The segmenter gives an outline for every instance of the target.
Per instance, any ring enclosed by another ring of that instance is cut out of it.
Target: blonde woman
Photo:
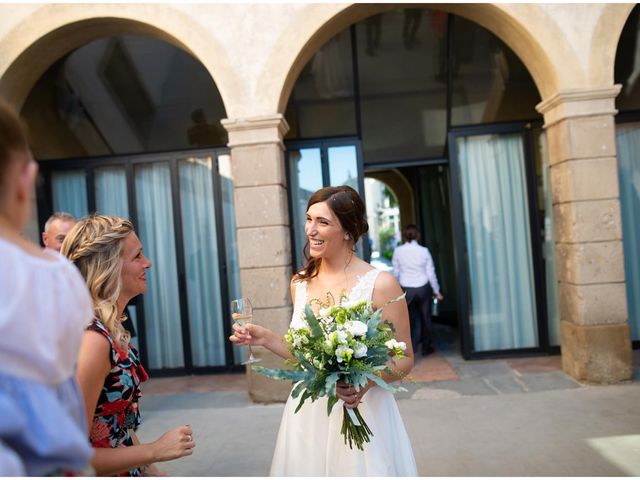
[[[181,426],[169,431],[153,443],[141,444],[134,433],[140,422],[138,402],[141,395],[140,384],[148,378],[135,349],[129,342],[129,334],[122,326],[124,308],[133,297],[146,292],[147,288],[145,273],[152,263],[143,253],[141,243],[129,221],[121,218],[94,214],[78,222],[64,240],[61,252],[76,264],[85,280],[92,298],[95,316],[85,333],[79,355],[77,378],[84,396],[91,442],[96,450],[93,465],[98,475],[138,476],[161,474],[152,463],[166,461],[190,455],[195,445],[190,426]]]

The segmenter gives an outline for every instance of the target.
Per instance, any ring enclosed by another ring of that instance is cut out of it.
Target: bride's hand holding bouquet
[[[285,337],[291,355],[295,360],[288,362],[293,366],[293,370],[253,367],[257,371],[271,378],[291,380],[294,384],[292,398],[301,397],[296,413],[310,397],[312,402],[321,397],[328,397],[327,414],[331,412],[338,400],[343,400],[343,423],[341,431],[346,443],[353,449],[353,443],[360,451],[373,434],[357,408],[363,396],[371,385],[377,385],[393,393],[404,389],[388,384],[381,376],[382,372],[394,373],[388,364],[390,359],[401,359],[404,355],[405,343],[395,340],[395,329],[392,323],[382,319],[382,309],[374,310],[371,302],[362,300],[323,308],[315,315],[310,306],[306,305],[304,313],[306,325],[300,328],[290,328]],[[402,295],[393,301],[402,299]]]

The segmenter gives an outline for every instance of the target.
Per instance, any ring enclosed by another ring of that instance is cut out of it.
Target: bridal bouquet
[[[297,413],[307,399],[313,401],[324,396],[328,397],[327,414],[329,415],[337,401],[336,384],[341,379],[354,386],[356,390],[366,387],[369,380],[391,392],[403,391],[403,387],[394,387],[383,380],[379,375],[384,371],[390,371],[387,363],[391,357],[402,358],[406,347],[405,343],[396,341],[394,327],[390,322],[381,320],[382,309],[374,311],[370,302],[362,300],[323,308],[315,316],[309,305],[305,305],[304,316],[306,326],[299,328],[290,328],[285,337],[295,361],[291,361],[294,370],[253,367],[258,372],[271,378],[291,380],[294,384],[292,398],[301,398],[295,412]],[[363,450],[363,444],[369,441],[373,434],[362,417],[357,407],[353,409],[343,408],[343,420],[341,433],[351,449],[354,443],[358,449]]]

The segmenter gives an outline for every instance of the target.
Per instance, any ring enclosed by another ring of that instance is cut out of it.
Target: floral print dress
[[[141,423],[141,419],[138,408],[138,402],[141,395],[140,384],[148,379],[148,374],[140,363],[136,349],[129,343],[126,351],[120,346],[115,343],[111,335],[103,323],[95,318],[87,329],[101,334],[107,338],[110,343],[110,357],[111,369],[105,380],[96,408],[90,434],[90,440],[93,448],[114,448],[133,445],[131,434],[131,429],[136,430]],[[118,476],[141,476],[140,468],[135,468]]]

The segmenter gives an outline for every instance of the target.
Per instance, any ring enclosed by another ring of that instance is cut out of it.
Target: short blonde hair
[[[117,217],[97,214],[93,214],[81,220],[70,230],[62,244],[61,253],[70,259],[79,269],[85,280],[93,301],[95,315],[105,326],[111,334],[115,342],[122,346],[127,345],[130,339],[130,334],[124,328],[118,316],[117,301],[121,291],[122,254],[124,239],[134,230],[131,222],[125,219]]]

